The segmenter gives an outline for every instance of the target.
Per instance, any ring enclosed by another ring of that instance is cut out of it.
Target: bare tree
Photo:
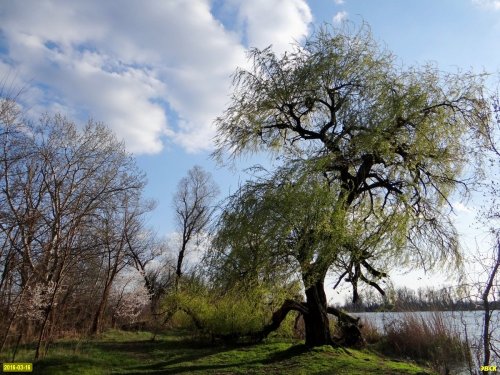
[[[495,360],[500,360],[500,349],[496,344],[492,337],[492,330],[494,329],[491,324],[494,309],[491,303],[495,298],[496,294],[500,296],[500,201],[500,180],[492,180],[487,187],[490,199],[487,207],[483,215],[483,220],[490,231],[492,238],[492,251],[489,264],[486,268],[487,272],[487,279],[482,291],[481,299],[483,304],[484,311],[482,341],[483,339],[483,366],[490,366],[492,351],[497,359]],[[500,134],[500,100],[498,94],[493,100],[493,111],[495,115],[495,124],[492,130],[489,134],[490,147],[492,155],[490,161],[492,170],[500,171],[500,148],[498,147]],[[489,371],[482,371],[486,374]]]
[[[48,340],[59,321],[65,303],[71,300],[76,289],[75,269],[79,267],[87,272],[92,272],[92,262],[97,263],[102,257],[102,236],[95,236],[96,224],[104,213],[117,208],[116,202],[124,202],[140,194],[144,185],[144,177],[138,170],[132,157],[126,153],[123,146],[105,126],[90,121],[82,130],[62,116],[46,116],[37,124],[27,123],[10,106],[6,115],[4,111],[1,118],[0,214],[2,218],[0,226],[0,236],[2,268],[0,287],[1,305],[9,307],[14,299],[20,307],[30,295],[29,291],[37,291],[41,302],[38,306],[41,318],[33,322],[26,319],[20,319],[20,325],[33,324],[38,334],[38,342],[35,357],[40,357],[44,342]],[[19,309],[15,308],[7,314],[8,328],[4,334],[8,335]],[[123,228],[114,225],[113,230],[120,232]],[[17,327],[19,332],[28,331]]]
[[[478,373],[477,367],[481,366],[481,373],[486,374],[490,373],[489,366],[496,361],[500,360],[500,342],[497,337],[500,316],[493,313],[498,312],[500,293],[500,186],[499,175],[494,173],[480,184],[480,190],[484,204],[478,211],[477,221],[489,231],[490,247],[485,246],[488,241],[482,241],[481,245],[478,245],[470,263],[477,267],[461,283],[464,295],[479,308],[482,308],[482,327],[480,336],[469,341],[469,337],[466,337],[475,358],[475,363],[469,362],[469,370],[472,375]],[[499,171],[500,165],[500,109],[500,97],[497,93],[492,100],[494,118],[493,125],[486,134],[488,142],[488,155],[489,167],[491,171]],[[466,320],[463,320],[465,331],[467,328]]]
[[[482,339],[483,351],[483,366],[490,366],[493,351],[497,359],[500,359],[500,353],[499,348],[497,348],[492,337],[492,329],[495,328],[491,325],[494,308],[491,305],[491,299],[495,300],[495,292],[498,292],[499,283],[497,279],[500,274],[499,270],[500,266],[500,238],[496,237],[496,248],[495,250],[496,254],[493,254],[491,265],[486,283],[481,297],[483,304],[484,311]],[[489,371],[484,371],[484,373],[489,373]]]
[[[180,180],[178,187],[173,199],[173,205],[175,212],[178,228],[181,234],[181,238],[177,257],[176,276],[176,286],[183,273],[183,263],[189,246],[194,238],[199,238],[203,233],[207,226],[214,211],[213,202],[219,193],[219,188],[213,180],[211,174],[205,171],[199,166],[195,166],[189,170],[187,175]]]
[[[113,283],[118,273],[127,266],[128,254],[136,249],[136,243],[141,240],[140,238],[143,226],[142,216],[154,207],[149,204],[142,204],[140,198],[140,194],[131,195],[125,194],[114,201],[110,202],[97,221],[97,226],[94,233],[99,237],[102,249],[101,262],[103,274],[103,284],[101,298],[92,323],[91,333],[96,334],[101,330],[101,323],[108,301],[111,291]]]
[[[168,255],[166,239],[158,238],[155,232],[146,229],[137,219],[134,225],[130,227],[131,230],[126,233],[127,239],[127,252],[129,260],[129,264],[138,271],[142,279],[149,298],[149,304],[151,317],[150,326],[154,332],[154,338],[159,327],[160,317],[162,315],[160,311],[160,301],[168,291],[172,289],[175,283],[175,260]]]

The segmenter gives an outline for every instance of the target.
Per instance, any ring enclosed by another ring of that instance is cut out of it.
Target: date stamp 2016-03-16
[[[3,363],[2,370],[3,368],[3,372],[32,372],[33,370],[33,364],[31,363],[17,363],[11,362],[13,363]]]

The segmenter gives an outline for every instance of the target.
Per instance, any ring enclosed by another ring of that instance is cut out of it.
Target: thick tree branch
[[[290,311],[297,311],[302,314],[307,314],[308,310],[305,304],[297,301],[286,299],[283,304],[277,311],[272,314],[271,323],[265,326],[262,330],[258,332],[253,335],[259,341],[265,338],[272,332],[278,329],[285,318]]]

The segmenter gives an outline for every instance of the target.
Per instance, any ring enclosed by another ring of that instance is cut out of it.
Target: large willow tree
[[[366,25],[356,29],[345,26],[341,29],[323,27],[290,53],[277,56],[270,48],[250,51],[251,69],[235,72],[232,102],[223,115],[216,120],[218,131],[216,155],[221,156],[266,151],[280,156],[283,164],[265,177],[245,185],[231,198],[220,220],[214,247],[220,273],[240,278],[282,277],[286,274],[297,273],[303,282],[306,300],[288,301],[273,317],[272,323],[263,329],[263,335],[275,328],[289,310],[298,310],[303,314],[306,328],[306,344],[310,346],[332,343],[328,322],[328,312],[339,313],[327,306],[324,283],[327,273],[333,271],[352,284],[354,301],[357,297],[358,282],[364,282],[384,293],[378,282],[393,265],[414,263],[429,268],[442,259],[458,259],[456,233],[448,217],[450,194],[460,187],[467,187],[462,167],[479,158],[490,123],[489,105],[483,94],[482,77],[468,73],[444,73],[432,65],[404,68],[391,53],[376,44]]]

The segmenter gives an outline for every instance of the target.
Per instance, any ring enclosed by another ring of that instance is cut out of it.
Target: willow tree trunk
[[[278,329],[285,318],[290,311],[296,311],[300,313],[304,320],[305,332],[305,344],[309,347],[313,347],[325,345],[342,346],[353,346],[358,347],[363,345],[364,341],[360,329],[359,318],[355,318],[332,306],[327,306],[326,295],[324,291],[324,284],[322,280],[309,285],[305,292],[306,296],[306,302],[301,302],[293,300],[285,300],[283,304],[278,310],[274,312],[270,323],[263,327],[263,329],[253,334],[252,338],[258,341],[262,340],[272,332]],[[340,337],[332,338],[330,331],[329,320],[329,314],[336,316],[338,320],[338,325],[341,334]]]
[[[322,281],[320,281],[309,286],[306,290],[306,304],[308,312],[304,314],[305,334],[305,345],[311,347],[332,344],[327,309],[327,302],[324,290],[324,285]]]

